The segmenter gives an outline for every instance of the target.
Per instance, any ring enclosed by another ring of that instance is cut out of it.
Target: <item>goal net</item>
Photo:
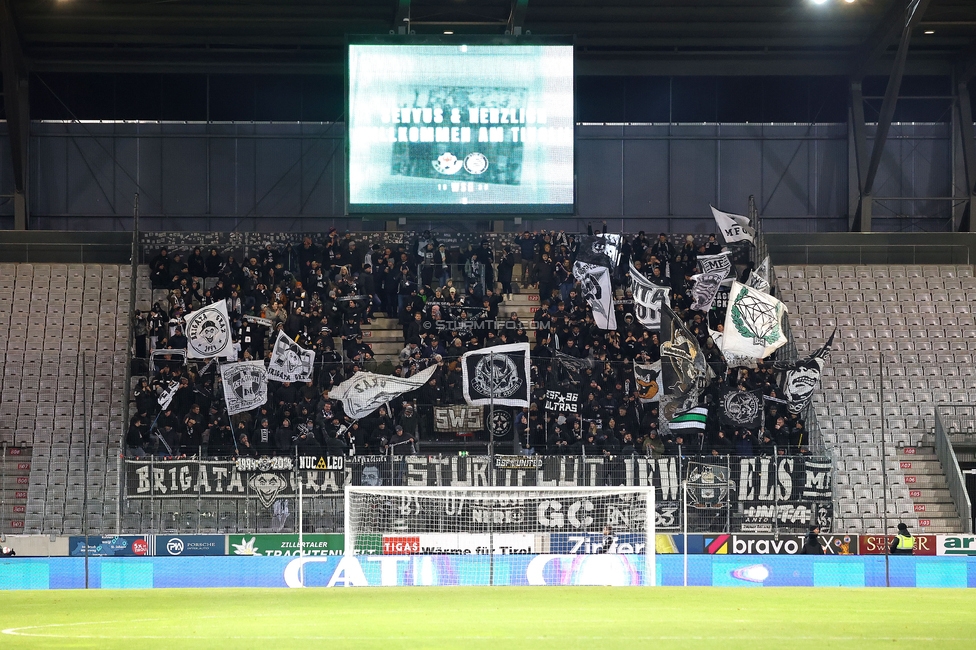
[[[439,557],[455,569],[444,572],[449,580],[437,579],[436,584],[655,584],[654,489],[636,487],[376,487],[345,486],[345,552],[349,554],[368,549],[383,555],[409,555],[417,559]],[[402,562],[402,570],[417,570],[410,562]],[[428,563],[429,570],[436,571],[438,565]]]

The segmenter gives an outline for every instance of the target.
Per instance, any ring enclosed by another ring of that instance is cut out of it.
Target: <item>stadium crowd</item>
[[[708,454],[764,455],[805,452],[805,424],[776,400],[778,390],[772,368],[728,368],[707,329],[721,330],[725,311],[717,307],[707,313],[692,311],[689,291],[698,256],[722,251],[715,238],[674,240],[665,234],[625,236],[614,279],[617,330],[599,330],[572,271],[578,237],[564,232],[523,232],[510,244],[496,248],[487,240],[451,252],[427,231],[408,245],[384,246],[373,244],[363,251],[353,238],[331,229],[321,245],[306,236],[299,246],[277,249],[271,244],[244,260],[197,248],[185,259],[162,248],[150,261],[150,278],[157,295],[164,289],[169,298],[156,302],[148,314],[135,312],[136,358],[147,360],[147,376],[134,391],[135,407],[126,438],[127,454],[230,456],[303,453],[346,454],[406,453],[432,437],[435,405],[464,404],[459,359],[466,351],[524,341],[531,345],[532,391],[531,407],[514,412],[514,431],[524,447],[546,454]],[[641,403],[635,394],[633,362],[652,363],[660,358],[659,334],[645,330],[635,318],[628,271],[630,262],[654,283],[670,288],[672,307],[696,338],[717,378],[705,391],[705,403],[713,406],[722,385],[762,391],[767,397],[764,425],[753,430],[726,427],[711,407],[706,430],[678,435],[659,434],[657,403]],[[302,385],[269,381],[268,400],[261,408],[229,418],[226,414],[215,363],[187,363],[182,353],[188,344],[180,320],[188,311],[224,299],[232,320],[235,355],[238,360],[268,359],[278,329],[316,353],[314,380]],[[329,390],[362,369],[408,377],[434,364],[437,368],[428,384],[355,422],[344,415],[341,402],[330,398]],[[546,413],[544,394],[566,376],[558,370],[557,353],[586,361],[577,383],[580,393],[578,413]],[[362,329],[379,312],[398,319],[405,344],[392,367],[379,365]],[[507,298],[536,287],[540,305],[528,323],[506,307]],[[159,397],[173,381],[179,386],[166,408],[160,408]]]

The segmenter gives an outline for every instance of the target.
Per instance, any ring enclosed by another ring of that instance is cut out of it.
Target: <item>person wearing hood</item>
[[[804,544],[801,550],[801,554],[806,555],[824,555],[824,548],[820,540],[820,525],[814,525],[807,534],[804,541]]]
[[[898,524],[897,529],[897,533],[890,547],[890,553],[893,555],[914,555],[914,538],[909,531],[907,525],[903,522]]]

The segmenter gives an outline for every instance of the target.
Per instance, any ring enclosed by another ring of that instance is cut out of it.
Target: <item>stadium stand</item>
[[[87,456],[89,494],[117,494],[119,457],[116,451],[122,426],[128,321],[129,268],[112,265],[5,264],[0,267],[0,320],[0,346],[4,355],[3,397],[0,405],[0,435],[5,444],[23,447],[31,459],[23,526],[27,533],[80,533],[84,518],[90,526],[115,526],[117,498],[89,499],[86,513],[83,499]],[[85,434],[91,433],[86,455]]]
[[[789,306],[798,350],[814,349],[837,328],[831,361],[824,370],[822,391],[813,399],[825,444],[835,451],[838,521],[846,530],[872,532],[881,531],[882,493],[882,462],[888,476],[888,516],[899,517],[927,533],[958,532],[962,524],[946,485],[944,470],[935,454],[931,437],[938,404],[971,404],[976,396],[973,357],[976,347],[976,322],[970,308],[976,294],[972,265],[825,265],[779,267],[776,272],[782,298]],[[882,459],[882,442],[886,443],[887,455]]]

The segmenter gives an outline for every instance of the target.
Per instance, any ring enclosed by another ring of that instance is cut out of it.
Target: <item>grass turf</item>
[[[976,590],[779,588],[775,589],[542,587],[500,588],[394,588],[279,590],[255,589],[193,589],[189,590],[0,592],[0,648],[270,648],[450,648],[506,650],[521,648],[637,648],[654,646],[712,648],[866,648],[908,644],[914,647],[971,648],[976,637]]]

